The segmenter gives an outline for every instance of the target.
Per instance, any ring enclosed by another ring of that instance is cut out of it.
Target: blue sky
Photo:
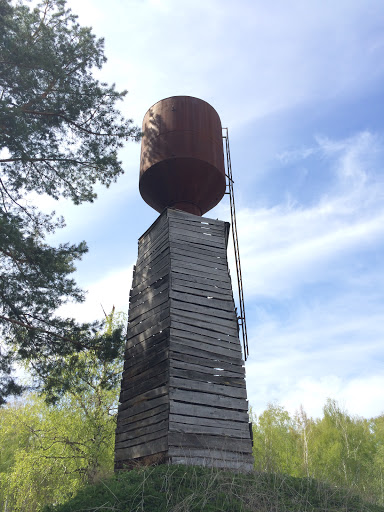
[[[384,413],[384,271],[384,175],[384,6],[381,0],[296,1],[226,0],[109,0],[70,1],[82,24],[92,26],[96,35],[104,37],[108,60],[99,77],[130,91],[121,109],[139,125],[147,109],[158,100],[173,95],[192,95],[206,100],[217,110],[224,126],[229,127],[250,348],[250,357],[246,365],[249,402],[257,414],[264,410],[268,402],[277,401],[293,412],[302,405],[309,415],[319,416],[327,397],[335,398],[352,413],[368,417]],[[98,318],[114,304],[119,310],[127,311],[132,267],[137,255],[137,239],[155,219],[158,214],[142,201],[138,189],[140,144],[130,143],[121,153],[125,174],[109,191],[101,188],[95,204],[75,207],[64,201],[39,200],[42,205],[65,215],[67,227],[56,234],[53,241],[88,241],[90,252],[78,266],[77,281],[89,291],[86,304],[66,306],[65,312],[84,320]],[[229,220],[229,207],[225,199],[206,216]]]

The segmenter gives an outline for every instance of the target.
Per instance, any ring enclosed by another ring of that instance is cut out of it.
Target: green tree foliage
[[[269,404],[267,409],[257,418],[254,424],[254,448],[255,466],[258,471],[279,472],[295,475],[295,469],[297,462],[293,456],[295,454],[296,434],[293,421],[282,406],[275,404]]]
[[[57,382],[51,381],[50,395],[46,396],[31,394],[23,400],[5,406],[0,412],[0,508],[2,512],[9,510],[28,512],[37,512],[46,504],[61,503],[71,496],[86,484],[96,482],[113,472],[114,436],[116,421],[117,400],[122,361],[106,363],[104,359],[100,360],[94,350],[79,353],[75,360],[73,354],[63,360],[66,369],[56,376]],[[126,317],[122,315],[109,315],[106,330],[113,331],[118,325],[122,328],[126,321]],[[104,385],[105,379],[110,379],[108,387]],[[60,397],[53,392],[59,390]],[[49,404],[50,401],[56,401],[55,405]],[[124,348],[122,343],[120,353]]]
[[[321,419],[308,418],[303,408],[292,419],[284,408],[273,403],[258,417],[253,418],[255,469],[263,471],[273,471],[299,477],[309,477],[328,482],[339,487],[350,489],[379,504],[384,505],[384,416],[370,420],[349,415],[333,400],[328,400],[324,408],[324,413]]]
[[[130,120],[125,120],[116,108],[117,103],[127,94],[95,79],[92,73],[105,62],[103,40],[95,37],[89,28],[81,27],[63,0],[44,0],[34,8],[8,0],[0,0],[0,333],[2,337],[0,368],[0,404],[8,394],[20,392],[21,388],[10,375],[14,359],[33,361],[37,376],[46,377],[60,358],[86,349],[95,343],[95,334],[101,327],[95,324],[79,325],[73,320],[60,318],[55,313],[58,307],[69,300],[80,301],[85,297],[70,276],[75,269],[75,263],[88,251],[85,242],[76,245],[64,244],[54,248],[45,242],[46,235],[64,224],[53,215],[43,215],[29,200],[29,193],[46,194],[56,199],[67,196],[76,204],[96,199],[95,184],[110,185],[123,171],[116,152],[128,138],[138,140],[140,133]],[[117,334],[96,338],[101,351],[111,360],[116,354]]]
[[[359,489],[363,486],[372,469],[375,446],[369,427],[369,422],[362,418],[349,416],[347,412],[342,410],[335,401],[329,399],[324,408],[324,417],[316,423],[311,444],[311,450],[313,454],[312,465],[316,472],[316,477],[326,478],[338,485]]]
[[[43,398],[32,394],[25,400],[6,405],[0,412],[0,511],[40,511],[45,504],[62,503],[87,484],[97,482],[112,473],[116,406],[119,387],[117,380],[114,388],[108,390],[100,384],[107,374],[118,374],[120,368],[113,363],[98,362],[93,351],[80,356],[79,375],[75,376],[68,359],[68,377],[74,384],[56,400],[55,406]],[[303,510],[310,502],[319,506],[319,510],[335,510],[331,506],[333,498],[345,506],[342,510],[369,510],[357,503],[352,507],[353,496],[359,495],[369,502],[384,505],[383,493],[384,443],[384,416],[368,420],[351,416],[340,408],[335,401],[327,401],[322,419],[309,419],[302,409],[293,418],[278,404],[269,405],[266,411],[254,420],[255,469],[263,482],[255,496],[249,494],[244,498],[246,503],[254,503],[256,511],[269,483],[274,483],[274,498],[277,498],[282,488],[286,485],[298,510]],[[154,484],[139,471],[134,478],[136,487],[123,498],[136,507],[141,505],[134,498],[140,496],[145,486]],[[106,506],[109,499],[121,492],[117,489],[108,490],[108,482],[103,488],[109,497],[100,495],[94,506]],[[88,489],[88,498],[83,498],[81,509],[87,508],[89,498],[97,491]],[[203,499],[209,504],[205,488],[195,496],[197,500]],[[113,330],[119,320],[114,316],[109,318],[109,329]],[[320,507],[321,488],[327,489],[328,496],[324,496],[323,508]],[[309,494],[300,494],[307,485]],[[161,494],[164,488],[162,483],[158,490]],[[153,495],[147,488],[149,501]],[[345,501],[349,495],[351,507]],[[65,509],[72,510],[70,502]],[[217,476],[214,471],[212,475],[216,482]],[[57,384],[62,391],[62,381]],[[290,506],[284,510],[296,510]]]

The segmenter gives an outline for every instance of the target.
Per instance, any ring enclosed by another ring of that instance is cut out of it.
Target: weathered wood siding
[[[163,462],[205,465],[250,470],[253,464],[248,420],[244,365],[238,335],[238,328],[227,261],[227,245],[229,225],[221,221],[203,218],[175,210],[166,210],[139,240],[139,249],[130,298],[128,335],[116,434],[116,468],[130,467],[137,463]]]
[[[168,461],[169,401],[169,365],[170,319],[169,289],[170,275],[170,255],[167,217],[163,214],[139,240],[137,264],[134,269],[132,287],[130,294],[129,319],[124,367],[121,384],[120,403],[117,420],[115,454],[115,468],[132,467],[139,463],[164,462]]]

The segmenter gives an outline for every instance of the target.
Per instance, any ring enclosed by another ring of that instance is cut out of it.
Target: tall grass
[[[86,487],[75,497],[62,505],[45,507],[45,512],[105,512],[109,511],[120,512],[276,512],[384,512],[384,508],[373,504],[364,503],[360,497],[345,490],[307,478],[296,478],[285,475],[252,472],[245,475],[217,469],[189,466],[162,465],[118,473],[111,478],[96,485]]]

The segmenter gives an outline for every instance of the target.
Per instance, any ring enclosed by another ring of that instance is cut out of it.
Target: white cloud
[[[383,247],[384,219],[381,138],[368,132],[362,132],[346,139],[336,140],[318,137],[316,146],[292,151],[281,158],[282,164],[309,159],[326,158],[325,165],[331,167],[337,179],[332,188],[314,205],[282,204],[269,208],[240,211],[238,218],[245,292],[250,304],[248,311],[248,326],[251,356],[247,365],[247,377],[249,400],[255,412],[261,413],[268,401],[277,400],[292,412],[302,404],[309,415],[321,416],[326,399],[330,397],[344,403],[350,413],[371,416],[377,415],[384,411],[382,392],[384,381],[384,326],[382,321],[383,287],[383,260],[378,256]],[[369,258],[373,258],[374,265],[369,264]]]
[[[128,312],[129,292],[131,288],[133,265],[125,267],[108,274],[100,280],[87,285],[83,285],[87,293],[85,302],[80,304],[69,303],[64,305],[58,310],[58,314],[64,317],[73,317],[82,322],[92,321],[103,318],[103,308],[108,315],[114,305],[117,312]]]
[[[280,204],[270,208],[250,209],[241,209],[238,214],[238,224],[244,280],[247,296],[258,295],[275,296],[291,293],[305,283],[321,281],[334,274],[334,268],[342,269],[343,274],[348,272],[345,259],[349,254],[358,252],[383,240],[384,228],[384,188],[380,182],[383,151],[380,137],[364,132],[345,140],[333,141],[328,138],[318,138],[318,147],[295,150],[283,157],[283,162],[309,158],[309,154],[316,159],[327,157],[326,166],[332,168],[337,180],[315,205],[305,206],[293,203]]]
[[[382,390],[384,386],[384,375],[374,375],[366,377],[354,378],[350,380],[343,379],[336,375],[324,375],[326,376],[317,378],[307,377],[300,379],[290,387],[289,391],[283,392],[280,402],[292,415],[299,409],[298,404],[302,405],[309,416],[316,417],[322,417],[322,409],[327,399],[330,398],[334,399],[351,414],[366,417],[373,417],[384,413],[384,401],[382,395]]]
[[[81,22],[92,25],[96,33],[106,37],[106,48],[109,61],[103,71],[103,77],[117,82],[120,88],[128,88],[131,92],[127,99],[130,114],[139,122],[149,106],[161,98],[177,94],[188,94],[202,97],[213,104],[227,123],[233,128],[254,119],[259,119],[271,113],[319,98],[330,98],[366,87],[384,69],[380,52],[374,49],[381,44],[381,35],[375,27],[375,11],[381,12],[380,2],[371,0],[369,10],[364,2],[323,2],[317,6],[300,0],[267,5],[260,0],[253,2],[242,0],[238,2],[190,0],[181,3],[174,0],[152,1],[113,2],[113,8],[106,7],[102,0],[84,0],[80,3],[72,1],[73,11],[79,13]]]

